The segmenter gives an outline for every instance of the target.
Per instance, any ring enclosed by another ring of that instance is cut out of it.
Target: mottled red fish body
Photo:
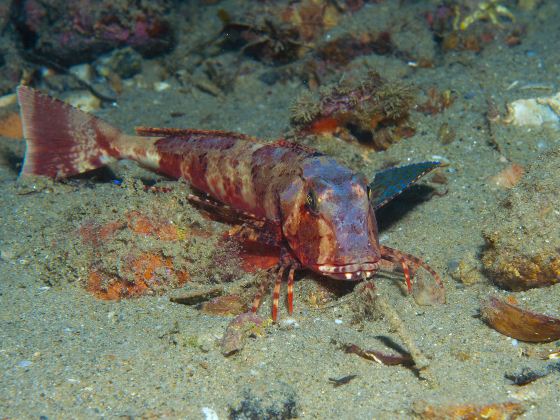
[[[218,204],[227,206],[243,215],[246,221],[238,235],[281,249],[281,255],[273,292],[273,320],[277,317],[280,284],[286,274],[288,285],[288,309],[292,312],[294,271],[300,269],[309,269],[332,278],[353,281],[373,276],[383,261],[402,265],[410,290],[409,264],[427,269],[441,285],[440,277],[430,267],[417,258],[379,244],[376,219],[366,178],[342,165],[332,158],[299,144],[281,140],[271,143],[261,142],[249,136],[223,131],[157,128],[138,128],[136,136],[128,135],[95,117],[28,87],[20,85],[18,92],[27,151],[21,175],[42,175],[54,178],[63,178],[92,170],[118,159],[134,160],[144,167],[174,179],[184,178],[196,189],[212,198]],[[260,295],[255,300],[252,310],[258,310]]]

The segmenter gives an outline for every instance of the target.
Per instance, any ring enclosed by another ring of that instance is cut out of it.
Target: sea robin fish
[[[402,265],[407,285],[411,291],[411,278],[419,267],[426,269],[442,288],[442,283],[437,273],[419,258],[379,244],[375,211],[427,172],[437,166],[438,162],[426,162],[380,172],[369,186],[366,177],[340,164],[334,159],[302,145],[284,140],[268,143],[237,133],[188,129],[136,128],[137,135],[127,135],[98,118],[26,86],[19,86],[18,94],[27,148],[21,176],[40,175],[57,179],[69,177],[98,168],[119,159],[129,159],[148,169],[174,179],[184,178],[195,189],[206,195],[205,203],[218,208],[227,206],[243,216],[244,224],[237,233],[238,237],[280,248],[280,260],[275,270],[272,318],[277,319],[281,282],[287,277],[288,312],[293,312],[293,284],[295,270],[306,269],[335,279],[353,281],[370,278],[383,266]],[[262,284],[253,304],[253,311],[257,311],[268,282]]]

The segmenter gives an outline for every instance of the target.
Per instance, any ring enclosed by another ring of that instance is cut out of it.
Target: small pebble
[[[32,362],[28,360],[23,360],[18,363],[18,367],[25,368],[26,368],[32,365]]]
[[[158,92],[160,92],[168,89],[172,86],[167,82],[158,82],[154,83],[154,90]]]
[[[280,321],[280,327],[283,329],[290,329],[299,328],[299,325],[295,319],[291,318],[287,318]]]
[[[203,407],[201,410],[204,416],[205,420],[219,420],[219,418],[215,410],[212,409],[208,407]]]
[[[79,79],[87,83],[91,83],[94,77],[95,77],[93,67],[89,64],[79,64],[81,65],[76,65],[69,68],[69,72],[75,76]]]
[[[339,319],[335,319],[334,323],[335,321],[335,325],[336,324],[338,325],[343,324],[343,320]]]
[[[8,107],[9,106],[16,104],[17,100],[16,94],[8,94],[0,97],[0,108]]]

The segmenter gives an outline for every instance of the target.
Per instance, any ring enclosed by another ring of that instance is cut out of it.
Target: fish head
[[[368,198],[368,186],[366,178],[362,175],[346,170],[338,173],[324,173],[303,175],[289,185],[280,195],[280,205],[282,217],[282,232],[293,254],[304,267],[332,278],[343,280],[358,280],[372,276],[377,271],[381,254],[378,238],[377,224],[374,211]]]

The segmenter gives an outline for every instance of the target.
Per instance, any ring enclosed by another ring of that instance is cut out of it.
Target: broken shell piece
[[[551,97],[545,97],[515,100],[507,105],[507,114],[504,119],[504,123],[519,126],[541,126],[545,125],[552,126],[556,128],[560,128],[560,92]]]
[[[348,344],[343,346],[343,350],[347,353],[351,353],[356,354],[361,357],[381,364],[390,366],[397,365],[413,366],[414,362],[412,358],[409,353],[399,354],[387,354],[379,351],[373,350],[365,350],[358,346],[354,344]]]
[[[218,286],[216,287],[206,288],[202,290],[182,291],[177,295],[170,297],[170,301],[175,303],[189,305],[196,305],[200,303],[205,302],[211,299],[221,295],[224,293],[223,287]]]
[[[225,332],[221,342],[221,348],[223,356],[229,356],[243,349],[247,338],[251,336],[259,336],[263,335],[268,322],[252,312],[245,312],[235,317],[229,324]]]
[[[229,295],[219,296],[214,298],[209,301],[203,303],[201,309],[202,312],[213,315],[220,315],[224,316],[231,315],[238,315],[243,313],[247,311],[247,306],[242,297],[238,295],[233,294]]]
[[[427,280],[425,276],[421,276],[417,275],[413,283],[413,292],[412,290],[413,297],[417,304],[423,306],[432,306],[444,304],[446,303],[445,290],[441,287],[439,287],[433,279]]]
[[[490,178],[490,183],[499,187],[508,189],[514,187],[521,179],[525,173],[524,167],[518,164],[513,163],[509,166],[500,172],[496,175]]]
[[[560,319],[523,309],[496,297],[491,297],[481,303],[481,312],[482,318],[486,323],[499,332],[507,336],[520,340],[528,342],[548,342],[560,339]]]

